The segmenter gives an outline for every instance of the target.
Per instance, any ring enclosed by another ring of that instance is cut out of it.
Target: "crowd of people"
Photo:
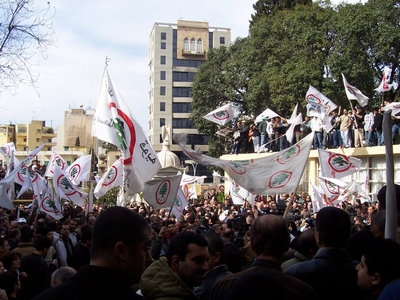
[[[359,147],[380,146],[384,146],[384,139],[382,131],[383,119],[383,107],[389,104],[386,100],[381,107],[372,108],[368,107],[355,106],[354,109],[343,109],[340,107],[332,111],[327,120],[323,120],[319,117],[315,116],[305,116],[302,124],[295,125],[292,138],[289,141],[286,133],[290,125],[287,119],[282,117],[262,118],[258,123],[255,119],[238,121],[233,129],[231,154],[248,153],[275,152],[280,151],[296,143],[302,138],[314,131],[314,136],[313,149],[327,149],[340,148]],[[400,133],[400,119],[392,117],[392,141],[394,145],[399,143],[398,137]],[[329,122],[328,127],[322,122]]]
[[[356,299],[376,299],[385,293],[400,295],[400,246],[397,241],[384,238],[385,224],[385,189],[377,194],[379,202],[343,201],[341,207],[326,207],[314,213],[311,196],[304,192],[297,195],[286,194],[256,197],[255,203],[233,204],[230,197],[214,190],[193,201],[177,218],[166,208],[156,210],[145,203],[135,203],[126,207],[96,205],[87,216],[83,208],[65,202],[62,220],[55,220],[39,211],[36,204],[28,208],[21,206],[11,211],[0,208],[0,289],[0,299],[86,299],[94,297],[125,299],[233,299],[253,298],[268,295],[274,299],[337,299],[341,297]]]

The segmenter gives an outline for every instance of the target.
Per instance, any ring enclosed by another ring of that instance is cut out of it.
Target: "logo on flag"
[[[348,170],[351,166],[352,165],[347,156],[340,154],[334,154],[328,159],[328,163],[331,168],[336,172],[343,172]]]
[[[281,164],[285,164],[289,162],[299,155],[301,151],[301,149],[299,145],[294,145],[294,146],[289,148],[280,155],[277,157],[277,161]]]
[[[162,181],[157,189],[156,194],[156,202],[160,205],[164,204],[167,200],[170,193],[171,187],[171,181],[166,179]]]
[[[275,173],[271,175],[269,183],[269,187],[272,188],[281,188],[287,185],[290,180],[290,179],[292,176],[292,172],[287,171],[283,170]]]
[[[213,114],[214,118],[218,120],[225,120],[230,118],[230,115],[228,111],[226,110],[224,110]]]

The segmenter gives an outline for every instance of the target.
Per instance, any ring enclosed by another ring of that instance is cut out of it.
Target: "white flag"
[[[240,189],[238,193],[241,197],[252,205],[256,204],[255,203],[255,195],[251,193],[242,187],[240,187]]]
[[[371,200],[369,196],[357,182],[353,179],[344,189],[338,199],[340,201],[342,201],[351,196],[358,196],[363,199],[362,203],[365,202],[369,201]]]
[[[74,204],[78,206],[83,207],[85,202],[85,198],[87,197],[87,193],[81,191],[73,184],[65,174],[63,170],[56,165],[55,166],[54,171],[53,182],[53,186],[55,191],[61,199],[64,196],[74,203]]]
[[[76,184],[77,185],[82,181],[89,181],[90,179],[91,156],[92,155],[85,155],[80,157],[71,164],[65,171],[72,183]]]
[[[61,212],[61,205],[58,200],[59,199],[54,199],[53,191],[51,187],[48,183],[46,179],[40,177],[40,179],[36,181],[33,185],[33,189],[37,200],[39,205],[39,210],[43,212],[57,220],[61,220],[64,216]]]
[[[368,103],[369,98],[363,94],[362,93],[359,89],[349,84],[346,79],[343,73],[342,74],[343,82],[348,100],[357,100],[358,103],[363,107],[367,105]]]
[[[123,168],[122,159],[119,159],[113,163],[107,171],[107,172],[103,174],[103,175],[97,184],[95,189],[94,191],[94,195],[97,199],[98,198],[104,195],[111,189],[118,186],[122,186],[123,184]]]
[[[295,121],[296,117],[298,117],[297,111],[298,107],[298,103],[296,103],[296,105],[289,120],[286,121],[288,122],[286,123],[291,124]]]
[[[311,187],[311,191],[312,201],[313,211],[316,212],[329,205],[325,202],[326,200],[326,196],[325,198],[324,192],[320,187],[316,186],[311,182],[310,181]]]
[[[397,118],[400,116],[398,115],[400,112],[400,102],[392,102],[387,105],[383,107],[382,108],[383,111],[387,111],[389,110],[393,111],[391,113],[392,116]]]
[[[2,156],[9,157],[10,157],[13,150],[14,152],[15,150],[15,145],[12,141],[11,143],[7,143],[1,146],[0,149],[0,153],[4,155]]]
[[[177,194],[173,205],[171,209],[173,211],[171,211],[177,219],[182,215],[183,211],[187,206],[189,204],[187,199],[184,194],[181,188],[178,188]]]
[[[234,119],[239,115],[240,111],[239,107],[233,104],[234,103],[229,103],[212,111],[203,117],[204,118],[215,123],[220,125],[224,125],[230,121]]]
[[[123,152],[124,178],[124,190],[126,198],[144,190],[144,183],[149,180],[161,169],[161,165],[155,152],[151,144],[146,137],[144,132],[131,113],[129,108],[114,85],[109,75],[107,68],[105,68],[104,76],[101,91],[93,121],[92,135],[104,141],[110,142],[119,148]]]
[[[337,108],[338,106],[328,98],[312,86],[310,85],[308,90],[306,94],[307,108],[307,116],[316,116],[321,118],[322,119],[330,114],[330,112]]]
[[[182,175],[174,175],[176,176],[164,177],[158,177],[150,181],[146,182],[144,191],[143,192],[143,198],[156,209],[167,207],[172,207],[178,190]]]
[[[338,179],[317,176],[318,183],[319,187],[323,190],[326,197],[325,198],[325,203],[329,203],[328,207],[329,206],[333,206],[338,207],[341,202],[342,201],[338,198],[344,191],[347,184]]]
[[[25,167],[29,165],[28,164],[41,150],[47,142],[45,142],[45,143],[38,147],[34,150],[29,153],[26,157],[18,166],[16,165],[15,165],[13,170],[3,179],[0,181],[0,185],[4,184],[8,184],[12,182],[14,182],[15,178],[20,170]]]
[[[303,123],[302,114],[303,113],[299,113],[291,122],[290,124],[291,124],[286,132],[286,136],[288,141],[291,142],[293,138],[294,130],[295,126],[297,125],[301,125]]]
[[[224,169],[231,179],[237,184],[254,194],[261,195],[265,195],[287,193],[292,193],[297,189],[306,165],[313,140],[314,133],[311,133],[296,144],[286,149],[266,157],[236,161],[228,161],[208,156],[201,153],[185,147],[187,137],[183,134],[177,134],[172,137],[179,145],[186,156],[198,163],[207,166],[216,166]]]
[[[239,194],[240,190],[241,189],[239,185],[234,182],[233,180],[229,180],[229,191],[232,201],[235,205],[241,205],[245,202],[244,201],[243,197]]]
[[[354,157],[349,157],[345,155],[339,153],[331,152],[326,150],[318,149],[318,153],[320,166],[321,170],[321,175],[324,177],[341,178],[352,174],[358,171],[362,168],[361,163],[363,162],[359,159]]]
[[[268,108],[261,113],[261,114],[256,117],[255,122],[256,123],[257,123],[261,122],[263,118],[268,119],[269,119],[280,116],[275,112]]]
[[[65,171],[68,167],[68,165],[66,161],[58,154],[54,152],[53,152],[50,158],[49,164],[48,165],[46,169],[45,176],[46,177],[52,178],[54,174],[55,165],[57,165],[61,170]]]
[[[384,92],[389,91],[393,88],[393,84],[389,84],[390,76],[392,69],[388,67],[385,66],[383,72],[382,76],[382,80],[378,88],[374,89],[379,92]]]

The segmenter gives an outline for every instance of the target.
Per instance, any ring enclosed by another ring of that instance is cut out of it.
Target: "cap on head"
[[[25,218],[19,218],[17,222],[18,223],[26,223],[27,222]]]

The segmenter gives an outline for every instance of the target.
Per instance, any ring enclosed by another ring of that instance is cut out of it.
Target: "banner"
[[[313,140],[314,133],[311,133],[292,146],[279,152],[274,153],[269,156],[252,159],[233,161],[229,161],[211,157],[185,147],[186,143],[186,134],[180,134],[174,135],[175,142],[179,144],[184,154],[190,159],[200,164],[207,166],[214,166],[222,168],[234,182],[254,194],[261,195],[266,195],[286,193],[292,193],[297,190],[300,181],[306,165]]]

